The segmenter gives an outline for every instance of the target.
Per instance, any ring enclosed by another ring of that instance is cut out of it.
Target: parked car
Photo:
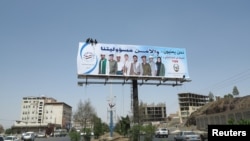
[[[23,140],[26,141],[34,141],[35,139],[35,133],[33,132],[26,132],[23,136]]]
[[[57,137],[65,137],[67,134],[67,130],[65,129],[56,129],[54,132],[54,136]]]
[[[200,135],[196,134],[192,131],[180,131],[179,133],[175,135],[174,140],[175,141],[201,141]]]
[[[6,136],[4,139],[4,141],[20,141],[18,140],[20,139],[15,136]]]
[[[25,135],[25,132],[21,134],[21,140],[23,140],[23,136]]]
[[[4,141],[4,137],[0,136],[0,141]]]
[[[41,132],[37,133],[37,137],[36,135],[37,138],[42,138],[46,137],[45,134],[46,133]]]
[[[164,137],[168,138],[169,132],[170,131],[166,128],[158,128],[155,132],[155,137]]]

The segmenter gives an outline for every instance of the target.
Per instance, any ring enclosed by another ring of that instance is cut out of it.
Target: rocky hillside
[[[186,123],[186,125],[196,125],[196,122],[195,117],[201,115],[205,115],[219,113],[226,112],[231,110],[244,109],[248,107],[250,107],[250,95],[248,95],[248,96],[232,98],[222,98],[213,102],[208,103],[199,109],[195,112],[192,113],[188,119]]]

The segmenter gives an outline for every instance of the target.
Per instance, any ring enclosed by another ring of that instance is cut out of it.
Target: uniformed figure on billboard
[[[161,57],[157,57],[157,60],[156,65],[157,69],[156,76],[165,76],[165,67],[161,60]]]
[[[123,71],[123,75],[125,75],[125,76],[129,75],[130,71],[131,63],[129,60],[129,58],[128,54],[124,54],[124,58]]]
[[[109,57],[109,74],[111,74],[115,75],[117,71],[117,61],[114,60],[114,54],[110,54]]]
[[[105,57],[105,54],[101,54],[101,58],[99,62],[99,74],[109,74],[109,65],[108,61]]]
[[[151,76],[152,75],[151,71],[151,67],[150,67],[149,63],[146,62],[146,56],[144,55],[140,58],[142,58],[142,63],[140,65],[140,75],[147,76]]]
[[[155,64],[153,56],[149,56],[149,63],[151,68],[151,72],[152,76],[156,76],[156,72],[157,68],[156,67],[156,62]]]
[[[121,56],[122,55],[118,54],[116,56],[117,65],[117,69],[116,74],[119,75],[123,75],[123,62],[121,60]]]
[[[138,61],[138,57],[135,55],[133,55],[133,62],[131,64],[130,71],[130,75],[139,75],[140,73],[140,65]]]

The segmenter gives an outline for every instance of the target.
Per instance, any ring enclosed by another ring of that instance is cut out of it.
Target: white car
[[[40,138],[45,138],[46,137],[45,134],[46,133],[41,132],[37,133],[37,136],[35,137]]]
[[[33,132],[26,132],[23,136],[23,140],[26,141],[34,141],[35,139],[35,133]]]
[[[4,141],[20,141],[18,140],[20,139],[15,136],[8,136],[6,137],[5,137]]]
[[[170,131],[166,128],[158,128],[155,132],[155,137],[164,137],[168,138],[169,132]]]
[[[181,131],[174,137],[174,141],[201,141],[200,135],[196,134],[194,133],[196,132],[190,131]]]

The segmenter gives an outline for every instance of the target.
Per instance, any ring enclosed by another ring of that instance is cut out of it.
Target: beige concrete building
[[[63,102],[57,102],[57,100],[56,99],[43,96],[39,97],[35,97],[29,96],[31,97],[23,97],[21,105],[21,111],[20,120],[17,120],[14,124],[12,128],[15,129],[23,131],[24,130],[41,130],[45,128],[49,125],[53,125],[56,127],[64,128],[68,128],[70,127],[72,111],[72,107],[67,104]]]
[[[191,113],[195,111],[206,104],[208,102],[209,98],[209,97],[204,95],[191,93],[179,93],[178,95],[179,105],[179,109],[180,123],[182,123],[189,117]]]
[[[149,104],[143,103],[140,108],[140,113],[142,113],[142,116],[141,121],[144,122],[166,122],[167,118],[166,105],[165,103],[154,104],[153,102],[153,104]]]

